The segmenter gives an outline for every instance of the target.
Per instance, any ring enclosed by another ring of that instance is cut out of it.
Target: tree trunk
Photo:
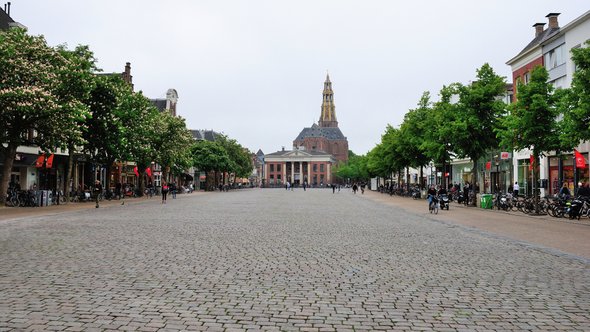
[[[74,159],[74,147],[75,146],[71,145],[68,148],[68,159],[67,170],[65,176],[64,187],[63,189],[65,197],[65,202],[66,204],[70,202],[70,194],[71,190],[70,187],[70,183],[72,178]]]
[[[420,178],[419,183],[420,189],[424,189],[423,180],[423,166],[420,166]]]
[[[111,190],[110,190],[112,166],[114,162],[114,160],[109,160],[107,161],[106,170],[105,188],[107,191],[107,192],[112,194]]]
[[[138,189],[137,195],[138,197],[142,197],[145,189],[144,176],[145,172],[145,168],[143,169],[144,171],[140,171],[142,170],[138,167],[138,174],[139,172],[138,181],[138,185],[139,191]]]
[[[16,155],[17,145],[13,143],[9,143],[5,151],[5,155],[2,173],[2,177],[0,183],[0,205],[4,205],[6,202],[7,192],[12,168]]]
[[[473,165],[472,172],[472,186],[474,193],[474,197],[473,201],[471,205],[474,206],[478,205],[477,204],[476,200],[477,196],[477,193],[479,193],[479,190],[476,191],[475,189],[480,187],[479,186],[478,184],[476,188],[476,183],[477,185],[478,181],[477,163],[475,160],[471,159]]]
[[[535,210],[535,214],[540,215],[539,198],[539,191],[540,189],[537,183],[538,181],[538,176],[537,172],[539,163],[539,157],[538,152],[534,152],[534,160],[532,174],[532,186],[534,206]]]

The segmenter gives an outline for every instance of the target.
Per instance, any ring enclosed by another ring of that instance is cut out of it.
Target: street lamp
[[[430,185],[432,185],[434,181],[434,173],[433,171],[434,165],[433,161],[430,161],[429,165],[430,167]]]

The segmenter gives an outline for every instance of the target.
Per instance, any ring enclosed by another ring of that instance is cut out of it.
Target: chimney
[[[547,15],[546,16],[548,19],[549,24],[548,29],[558,29],[559,27],[558,21],[557,18],[560,14],[561,13],[550,13]]]
[[[536,23],[532,26],[535,28],[535,37],[536,37],[543,33],[544,29],[544,27],[545,23]]]
[[[7,15],[10,16],[10,12],[11,2],[8,2],[7,5]]]

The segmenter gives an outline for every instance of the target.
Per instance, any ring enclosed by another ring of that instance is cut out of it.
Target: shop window
[[[277,165],[276,170],[277,168],[277,172],[281,172],[281,164],[277,164],[276,167]]]
[[[274,165],[274,164],[270,164],[270,172],[274,172],[274,168],[275,170]]]
[[[324,164],[320,164],[320,172],[324,172]]]

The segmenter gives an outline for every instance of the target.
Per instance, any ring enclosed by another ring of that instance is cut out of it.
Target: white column
[[[329,163],[325,164],[327,165],[327,183],[331,183],[332,182],[331,177],[331,164]]]
[[[266,185],[270,184],[269,183],[269,174],[268,169],[269,171],[269,167],[268,163],[265,163],[264,166],[264,174],[263,176],[265,180]]]
[[[287,183],[287,162],[285,161],[281,166],[283,169],[283,179],[280,181],[283,181],[283,183]]]
[[[311,181],[311,161],[308,161],[307,164],[307,179],[308,185]]]
[[[295,162],[291,162],[291,185],[293,185],[294,181],[294,168]]]

